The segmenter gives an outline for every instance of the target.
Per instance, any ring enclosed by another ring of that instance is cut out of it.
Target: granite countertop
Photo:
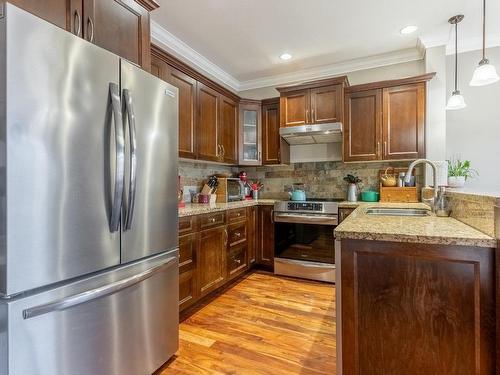
[[[459,245],[495,248],[497,243],[495,239],[451,217],[443,218],[432,214],[426,217],[411,217],[367,215],[365,210],[369,207],[395,207],[418,208],[428,208],[426,204],[418,203],[411,204],[385,203],[365,203],[361,202],[358,208],[350,215],[335,229],[336,238],[403,242],[451,245]]]
[[[183,208],[179,208],[178,212],[178,216],[181,217],[210,213],[245,207],[260,205],[273,205],[277,201],[273,199],[259,199],[257,200],[250,200],[234,202],[226,203],[204,204],[190,203],[186,203],[186,206]]]

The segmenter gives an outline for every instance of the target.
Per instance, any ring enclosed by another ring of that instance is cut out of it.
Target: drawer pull
[[[235,262],[239,264],[241,264],[241,260],[239,259],[235,259]]]
[[[240,232],[236,232],[234,233],[235,237],[240,238],[241,237],[241,233]]]
[[[211,223],[215,223],[216,222],[216,218],[211,218],[210,221]]]

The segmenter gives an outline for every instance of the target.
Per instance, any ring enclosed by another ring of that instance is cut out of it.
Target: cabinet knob
[[[240,232],[236,232],[234,233],[235,237],[240,238],[241,237],[241,233]]]
[[[235,262],[239,264],[241,264],[241,260],[239,259],[235,259]]]
[[[211,223],[215,223],[216,219],[215,218],[211,218],[210,221]]]

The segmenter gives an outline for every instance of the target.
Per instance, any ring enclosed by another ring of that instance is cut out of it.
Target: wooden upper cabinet
[[[45,20],[77,35],[82,36],[82,19],[83,7],[82,0],[9,0],[10,3],[35,15]]]
[[[179,156],[185,158],[196,158],[196,146],[195,127],[197,107],[197,81],[193,78],[170,66],[163,60],[155,54],[152,54],[151,63],[151,73],[178,88],[179,92]]]
[[[343,108],[342,110],[343,89],[343,85],[332,85],[330,86],[322,87],[310,90],[311,110],[311,123],[314,124],[341,122],[342,120]]]
[[[366,161],[379,160],[381,156],[382,111],[382,93],[380,89],[349,93],[345,95],[345,115],[343,141],[344,161]]]
[[[343,153],[344,162],[350,162],[380,160],[411,160],[425,157],[425,125],[426,103],[426,82],[433,78],[436,73],[429,73],[424,75],[395,80],[377,82],[347,87],[345,95],[345,109]]]
[[[280,102],[278,98],[273,100],[267,100],[262,102],[262,164],[265,165],[279,164],[286,163],[289,158],[286,157],[289,152],[289,147],[287,143],[282,140],[279,134],[280,122]]]
[[[384,105],[383,116],[383,159],[415,159],[424,157],[425,153],[425,83],[419,83],[417,84],[407,85],[391,87],[383,89],[383,101]]]
[[[154,0],[8,0],[13,4],[87,40],[116,54],[148,70],[150,69],[151,56],[150,51],[150,21],[149,12],[159,6]]]
[[[280,101],[281,114],[280,115],[280,124],[282,127],[287,126],[297,126],[304,125],[309,123],[310,99],[310,93],[308,89],[304,91],[299,91],[287,93],[281,96]]]
[[[201,83],[197,84],[198,115],[196,124],[197,146],[197,154],[200,159],[222,162],[222,155],[223,157],[221,146],[218,140],[218,132],[220,129],[219,123],[220,115],[220,93]]]
[[[231,164],[238,164],[238,138],[237,140],[238,132],[238,106],[236,102],[231,99],[221,95],[220,102],[220,120],[218,124],[217,139],[222,152],[222,161]]]
[[[83,7],[84,20],[83,24],[84,38],[148,70],[150,69],[150,27],[149,12],[134,0],[83,0],[84,8]]]
[[[280,127],[293,126],[299,126],[309,124],[317,124],[339,122],[343,122],[343,101],[344,89],[348,84],[347,76],[342,76],[329,79],[307,83],[295,86],[276,88],[280,93]]]
[[[196,146],[195,127],[197,103],[197,81],[191,77],[173,68],[170,68],[167,81],[179,89],[179,156],[186,158],[196,158]]]
[[[239,106],[239,165],[261,165],[262,161],[262,137],[261,104],[259,101],[243,100]]]

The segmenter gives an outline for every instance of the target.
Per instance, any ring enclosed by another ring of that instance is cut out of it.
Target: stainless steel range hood
[[[342,142],[342,123],[338,122],[334,123],[321,124],[286,127],[280,128],[280,135],[288,144],[293,145],[321,144],[330,143],[337,143]]]

